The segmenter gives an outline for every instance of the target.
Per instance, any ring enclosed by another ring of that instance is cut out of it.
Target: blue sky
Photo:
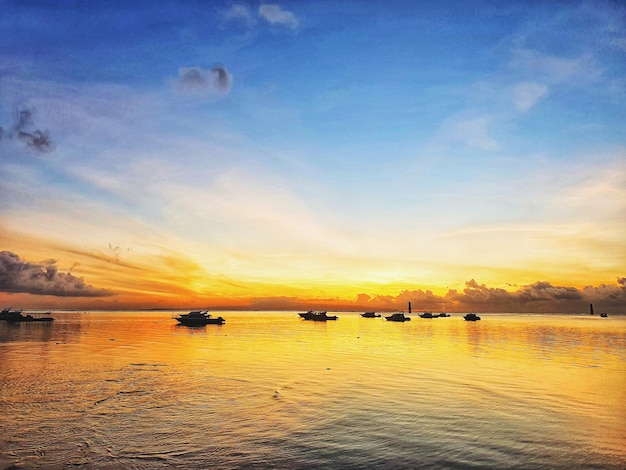
[[[200,298],[272,297],[279,294],[302,298],[352,298],[359,293],[394,296],[405,289],[430,289],[442,296],[450,289],[462,289],[473,278],[496,288],[514,289],[540,281],[571,287],[613,285],[624,276],[626,195],[625,148],[626,11],[619,2],[355,2],[23,2],[3,1],[0,22],[0,156],[2,241],[5,249],[35,263],[51,258],[63,270],[122,295],[161,299],[182,294]],[[151,280],[127,282],[136,270]]]

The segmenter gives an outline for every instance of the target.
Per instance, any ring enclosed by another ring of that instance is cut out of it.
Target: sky
[[[408,301],[422,310],[519,312],[585,312],[593,302],[599,312],[626,313],[626,5],[617,1],[316,1],[243,2],[215,1],[0,1],[0,301],[3,306],[50,309],[187,308],[299,309],[303,308],[405,310]]]

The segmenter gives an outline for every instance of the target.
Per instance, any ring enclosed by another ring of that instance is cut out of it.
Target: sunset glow
[[[3,4],[0,79],[0,303],[18,308],[118,309],[208,307],[254,309],[298,309],[302,308],[403,310],[409,300],[419,309],[562,312],[585,312],[591,302],[600,310],[626,314],[626,16],[623,8],[613,1],[530,4],[526,2],[487,3],[478,8],[462,2],[279,2],[275,4],[224,2],[131,2],[121,8],[95,1],[74,9],[69,3],[35,4],[8,1]]]

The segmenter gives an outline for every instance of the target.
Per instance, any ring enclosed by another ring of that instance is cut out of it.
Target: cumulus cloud
[[[415,311],[424,310],[501,312],[585,313],[589,303],[594,303],[599,311],[610,311],[616,313],[626,313],[626,278],[620,277],[615,285],[588,286],[583,289],[565,286],[555,286],[548,282],[540,281],[520,287],[514,291],[491,287],[477,282],[473,279],[465,283],[465,288],[460,292],[452,288],[443,296],[437,295],[430,291],[416,290],[404,290],[396,296],[372,296],[361,293],[357,298],[357,305],[364,308],[381,309],[404,309],[410,300]]]
[[[259,6],[258,14],[261,18],[273,25],[282,26],[295,30],[299,25],[299,20],[293,13],[283,9],[279,5],[269,4],[263,4]]]
[[[13,127],[12,133],[5,130],[0,126],[0,141],[5,140],[17,140],[22,142],[28,147],[39,152],[48,152],[54,149],[54,145],[49,135],[49,131],[43,131],[39,129],[34,129],[33,119],[32,121],[33,110],[25,109],[18,112],[17,122]]]
[[[27,293],[39,295],[49,295],[63,297],[102,297],[115,295],[106,289],[98,289],[85,283],[83,279],[74,276],[70,273],[61,273],[56,266],[56,261],[50,260],[40,263],[32,263],[24,261],[16,254],[9,251],[1,251],[0,256],[0,291],[11,293]]]
[[[182,91],[200,93],[218,93],[224,95],[230,91],[232,83],[232,77],[224,66],[218,65],[207,71],[197,67],[184,67],[179,69],[179,76],[176,84],[178,89]]]

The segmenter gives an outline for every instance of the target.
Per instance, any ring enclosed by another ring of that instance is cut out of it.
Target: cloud
[[[595,82],[601,77],[603,73],[596,60],[592,54],[586,53],[574,58],[567,58],[551,55],[543,54],[537,51],[529,49],[518,48],[512,51],[512,57],[510,65],[516,73],[553,84],[558,84],[567,83],[578,84],[586,82]]]
[[[38,129],[34,129],[32,117],[34,111],[25,109],[18,112],[17,122],[13,127],[13,132],[8,133],[0,126],[0,141],[5,140],[17,140],[22,142],[32,149],[39,152],[48,152],[54,150],[54,145],[49,136],[48,131],[43,131]]]
[[[521,112],[526,112],[533,108],[539,101],[547,95],[549,91],[547,86],[543,84],[531,82],[523,83],[518,85],[513,88],[512,93],[513,102],[516,109]]]
[[[626,277],[619,277],[615,285],[588,286],[583,289],[564,286],[555,286],[548,282],[541,281],[519,287],[516,291],[510,291],[500,288],[489,287],[474,280],[467,281],[462,293],[452,288],[444,296],[437,295],[430,291],[416,290],[404,290],[396,296],[383,296],[360,294],[357,298],[356,305],[364,308],[381,309],[404,309],[410,300],[414,311],[431,310],[501,312],[587,313],[589,303],[594,303],[598,311],[607,310],[616,313],[626,313]]]
[[[82,278],[75,277],[70,273],[59,273],[56,265],[56,261],[52,260],[37,264],[24,261],[16,254],[9,251],[1,251],[0,256],[0,291],[12,293],[28,293],[38,295],[49,295],[63,297],[102,297],[114,295],[111,291],[96,288],[85,283]]]
[[[259,19],[263,23],[272,27],[288,29],[294,31],[298,29],[300,22],[297,16],[293,13],[284,9],[280,6],[275,4],[261,4],[256,11],[247,6],[239,4],[235,4],[222,12],[221,16],[222,22],[230,27],[238,28],[242,28],[254,33],[259,25]]]
[[[519,300],[525,302],[548,301],[564,301],[571,300],[576,301],[585,299],[580,291],[573,287],[552,286],[549,282],[537,282],[531,285],[523,286],[516,294]]]
[[[540,281],[520,287],[517,291],[509,292],[499,288],[490,288],[473,280],[466,282],[466,287],[461,294],[451,290],[446,296],[447,299],[464,306],[469,310],[528,312],[565,312],[569,313],[586,312],[588,302],[596,302],[604,308],[614,309],[623,312],[626,308],[626,290],[622,277],[615,286],[602,285],[597,287],[588,286],[581,290],[574,287],[554,286],[550,282]]]
[[[500,143],[490,135],[489,128],[494,121],[493,117],[480,115],[472,116],[467,116],[454,116],[443,124],[439,133],[439,139],[443,142],[454,142],[475,149],[487,151],[494,151],[500,149]]]
[[[229,23],[240,23],[248,27],[252,26],[254,23],[254,19],[251,13],[249,8],[243,5],[239,5],[235,4],[237,5],[232,5],[229,9],[222,13],[223,20]]]
[[[224,66],[218,65],[207,71],[197,67],[184,67],[179,69],[179,77],[176,83],[177,88],[181,91],[199,93],[218,93],[224,95],[228,94],[232,85],[232,77]]]
[[[293,30],[297,29],[299,25],[299,20],[293,13],[282,9],[279,5],[263,4],[259,7],[258,13],[261,18],[273,25],[283,26]]]

